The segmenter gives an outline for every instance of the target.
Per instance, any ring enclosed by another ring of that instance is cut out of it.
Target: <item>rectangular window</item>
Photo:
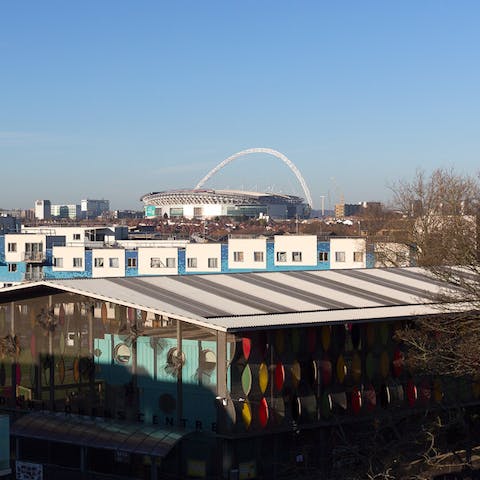
[[[54,260],[54,266],[59,268],[63,268],[63,258],[59,257],[55,257]]]
[[[160,258],[156,257],[152,257],[151,260],[150,264],[151,268],[160,268],[164,266],[164,265]]]
[[[354,262],[363,262],[363,252],[353,252]]]
[[[8,265],[8,271],[11,272],[16,272],[17,270],[17,264],[15,263],[13,263]]]
[[[187,258],[187,266],[190,268],[197,268],[197,258],[195,257],[190,257],[192,258]]]
[[[240,251],[236,251],[238,252],[233,252],[234,260],[234,262],[243,262],[244,260],[244,252]]]
[[[169,268],[175,268],[176,266],[176,259],[173,257],[169,257],[171,258],[166,258],[166,267]]]
[[[286,262],[287,260],[287,253],[285,252],[277,252],[276,256],[277,262]]]
[[[302,260],[302,252],[298,252],[292,252],[292,261],[295,262],[301,262]]]
[[[17,244],[15,243],[8,243],[8,252],[16,252],[17,250]]]
[[[78,233],[74,233],[73,236],[73,240],[79,240],[81,239],[81,235]]]
[[[103,268],[104,266],[104,259],[102,258],[95,258],[94,265],[97,268]]]
[[[217,268],[218,266],[218,259],[216,258],[208,258],[208,268]]]
[[[321,262],[327,262],[328,260],[328,252],[318,252],[318,261]]]
[[[119,258],[117,257],[111,257],[113,258],[109,258],[109,264],[110,268],[119,268]]]
[[[83,267],[83,258],[79,257],[77,258],[73,258],[73,267],[79,268]]]
[[[127,259],[127,266],[131,268],[136,268],[137,266],[137,259],[133,257]]]
[[[256,251],[255,253],[254,251],[254,262],[263,262],[264,260],[264,252],[260,251]]]
[[[343,251],[339,252],[335,252],[335,261],[338,262],[345,262],[345,252]]]

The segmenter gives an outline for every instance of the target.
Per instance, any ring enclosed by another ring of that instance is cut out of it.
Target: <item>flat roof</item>
[[[128,277],[112,278],[56,280],[37,282],[6,288],[0,290],[0,302],[12,301],[21,294],[25,299],[30,295],[51,294],[57,291],[68,292],[144,310],[220,331],[236,331],[244,329],[284,327],[294,325],[409,317],[443,313],[440,309],[439,293],[459,293],[451,287],[438,281],[426,270],[418,268],[384,268],[314,271],[297,271],[192,275]],[[456,304],[455,309],[464,311],[473,310],[469,304]]]

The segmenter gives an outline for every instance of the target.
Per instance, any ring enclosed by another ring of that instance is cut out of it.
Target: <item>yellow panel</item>
[[[266,364],[262,362],[259,368],[259,384],[260,390],[262,394],[266,391],[268,385],[269,375],[268,368]]]

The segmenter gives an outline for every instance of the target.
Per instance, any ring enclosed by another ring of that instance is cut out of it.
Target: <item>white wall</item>
[[[228,243],[228,267],[234,269],[266,269],[266,238],[229,238]],[[255,252],[261,252],[263,258],[259,261],[255,261]],[[240,261],[235,261],[235,252],[238,252],[244,258]]]
[[[125,274],[125,249],[103,248],[98,249],[92,249],[92,277],[96,278],[101,277],[123,277]],[[103,259],[103,267],[96,265],[96,259]],[[116,266],[111,265],[112,262],[119,266]]]
[[[138,248],[138,271],[139,275],[173,275],[178,273],[178,249],[170,247],[147,247],[143,248]],[[174,259],[175,267],[167,267],[167,260],[172,258]],[[157,267],[152,267],[152,259],[159,259],[153,261],[160,265]]]
[[[274,265],[279,266],[317,266],[317,239],[316,235],[280,235],[274,237]],[[301,259],[297,255],[295,261],[294,258],[296,252],[301,252]],[[285,261],[280,261],[279,257],[285,258]]]
[[[185,250],[186,254],[185,268],[187,272],[221,272],[221,243],[216,244],[191,244],[187,245]],[[208,262],[209,258],[213,258],[217,259],[217,268],[208,267]],[[188,267],[188,258],[196,259],[197,267]]]
[[[358,238],[342,238],[340,239],[330,238],[330,265],[331,269],[366,268],[366,240]],[[362,257],[361,261],[355,261],[355,253],[358,257]],[[341,261],[341,259],[336,257],[343,257],[345,261]]]
[[[5,234],[5,261],[9,263],[16,263],[25,261],[25,243],[42,243],[42,254],[45,255],[46,251],[46,235],[40,234]],[[15,251],[9,253],[9,244],[15,244]]]
[[[63,267],[53,266],[52,269],[54,271],[85,271],[85,250],[83,246],[67,247],[57,246],[52,247],[52,253],[55,260],[61,258],[63,263]],[[73,258],[82,258],[81,267],[74,267]]]

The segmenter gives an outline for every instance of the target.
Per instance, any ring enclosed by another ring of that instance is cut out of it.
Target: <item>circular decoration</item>
[[[166,394],[162,394],[159,398],[159,407],[161,411],[167,414],[170,414],[174,412],[176,408],[176,400],[171,394],[165,393]]]
[[[274,377],[275,387],[277,391],[281,391],[283,387],[285,380],[285,371],[284,367],[282,363],[278,362],[275,367]]]
[[[78,357],[74,359],[73,364],[73,376],[75,381],[79,383],[80,377],[79,361]]]
[[[268,368],[266,364],[265,363],[261,363],[259,367],[259,373],[258,371],[259,380],[259,384],[260,390],[262,394],[266,391],[268,385],[269,375]]]
[[[247,430],[250,426],[252,421],[252,414],[250,405],[247,399],[242,402],[241,414],[243,422]]]
[[[284,352],[285,346],[285,335],[283,330],[277,330],[275,333],[275,346],[277,353],[281,354]]]
[[[131,356],[131,352],[130,348],[127,344],[123,343],[118,343],[114,349],[113,356],[115,361],[120,364],[125,365],[129,363]]]
[[[362,406],[362,397],[360,392],[358,388],[357,387],[353,387],[351,394],[351,404],[353,413],[357,415],[358,414],[360,413]]]
[[[320,410],[321,408],[321,416],[324,418],[329,418],[332,414],[333,408],[333,404],[332,400],[331,395],[326,392],[322,394]]]
[[[59,381],[62,385],[64,383],[65,377],[65,363],[63,357],[60,357],[60,358],[57,365],[58,367],[58,375]]]
[[[63,326],[65,323],[65,309],[63,304],[60,304],[58,318],[58,322],[60,326]]]
[[[258,410],[258,414],[260,426],[263,428],[265,428],[268,422],[269,418],[269,410],[267,402],[265,398],[263,397],[260,402]]]
[[[316,346],[316,338],[317,332],[315,327],[309,327],[307,331],[307,344],[308,352],[312,354],[315,350]]]
[[[358,383],[360,382],[362,374],[362,363],[360,354],[358,352],[354,352],[352,359],[352,376],[355,382]]]
[[[292,350],[294,353],[298,353],[300,349],[301,338],[300,335],[300,330],[297,328],[295,328],[291,330],[291,340]]]
[[[336,374],[338,382],[341,384],[344,382],[347,372],[347,368],[343,355],[340,355],[337,360],[336,367]]]
[[[252,385],[252,375],[251,370],[249,365],[247,364],[243,370],[241,377],[241,382],[243,391],[246,396],[250,393]]]
[[[325,354],[323,359],[320,361],[320,365],[322,384],[325,385],[330,385],[330,384],[332,380],[332,371],[333,369],[331,361],[330,361],[328,356]]]
[[[242,349],[245,360],[248,360],[250,356],[251,352],[252,343],[251,338],[247,337],[242,337]]]
[[[108,314],[107,307],[106,303],[102,303],[101,310],[101,316],[102,322],[106,328],[108,325]]]
[[[376,329],[374,324],[369,322],[366,326],[366,342],[368,347],[371,348],[375,344],[376,336]]]
[[[388,342],[390,334],[390,330],[389,326],[386,322],[382,322],[379,327],[380,339],[382,345],[386,346]]]
[[[293,387],[297,389],[301,379],[301,368],[300,364],[296,359],[291,366],[292,381]]]
[[[366,376],[370,381],[374,378],[376,371],[375,360],[373,355],[370,351],[366,356],[365,361],[365,368]]]
[[[397,348],[394,352],[392,366],[393,374],[395,377],[399,377],[402,374],[404,365],[404,356],[403,352],[399,349]]]
[[[408,403],[410,407],[414,406],[417,400],[418,396],[417,392],[417,388],[411,379],[407,383],[406,390]]]
[[[230,364],[234,360],[237,350],[237,342],[233,341],[229,341],[227,345],[227,363]]]
[[[364,390],[363,395],[364,404],[366,408],[368,411],[372,411],[375,409],[376,405],[376,393],[374,388],[373,385],[369,384]]]
[[[380,357],[380,374],[382,378],[386,378],[389,374],[390,368],[390,359],[387,351],[383,351]]]
[[[330,347],[331,343],[331,326],[325,325],[323,325],[321,331],[321,340],[322,346],[324,351],[328,351]]]
[[[209,349],[201,350],[199,357],[199,362],[198,373],[206,376],[207,381],[215,369],[216,365],[216,353]]]
[[[361,329],[359,325],[357,324],[352,324],[351,329],[351,334],[352,344],[353,348],[358,350],[360,348],[361,344]]]
[[[433,400],[437,403],[441,403],[443,398],[443,393],[442,384],[440,379],[435,379],[433,383]]]

